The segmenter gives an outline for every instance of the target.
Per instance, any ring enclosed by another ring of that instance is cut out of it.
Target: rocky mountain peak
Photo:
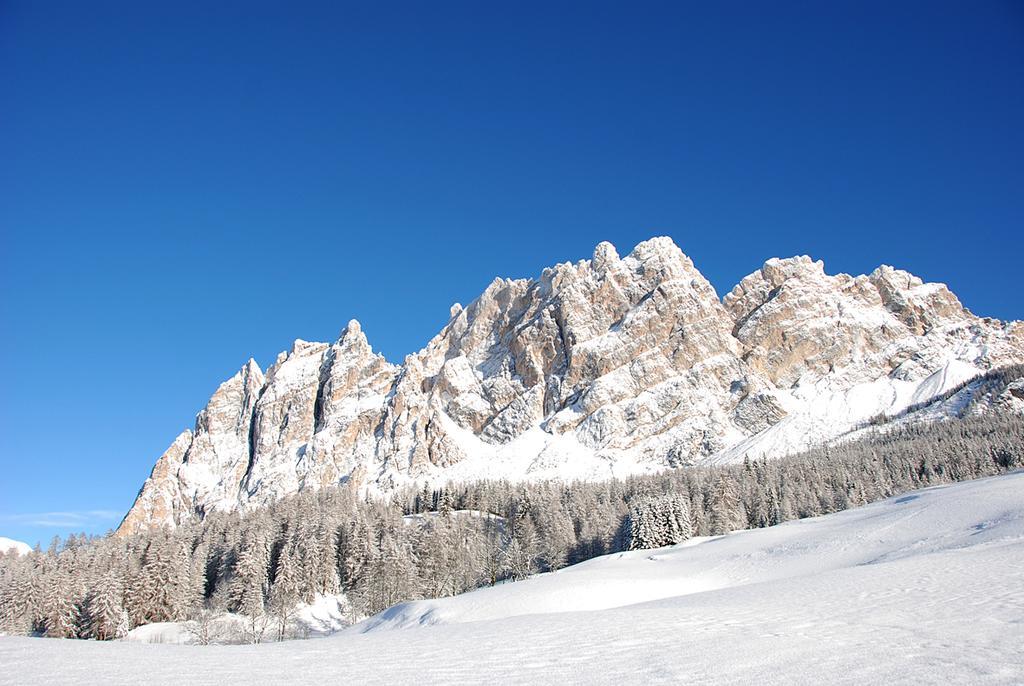
[[[609,265],[618,262],[620,258],[614,245],[607,241],[603,241],[596,246],[591,261],[592,269],[596,272],[602,273],[606,271]]]
[[[334,346],[350,355],[367,355],[372,354],[372,349],[368,340],[359,323],[356,319],[351,319],[341,332]]]
[[[905,271],[882,264],[868,277],[877,290],[886,308],[912,331],[919,335],[924,334],[935,327],[961,319],[969,319],[974,317],[962,305],[958,299],[943,283],[925,283],[919,278]]]
[[[158,462],[121,530],[175,522],[215,509],[230,509],[268,502],[297,490],[345,484],[376,492],[414,481],[482,478],[597,478],[760,454],[778,454],[835,436],[875,413],[898,410],[994,365],[1024,361],[1024,325],[973,317],[946,288],[884,265],[867,276],[828,275],[823,263],[806,256],[768,260],[720,300],[713,287],[671,239],[662,236],[640,243],[624,257],[608,242],[597,244],[590,259],[548,267],[535,279],[495,279],[473,303],[451,307],[449,321],[425,347],[395,366],[373,351],[358,321],[351,320],[332,344],[297,340],[264,374],[252,359],[214,393],[192,431],[183,432]]]

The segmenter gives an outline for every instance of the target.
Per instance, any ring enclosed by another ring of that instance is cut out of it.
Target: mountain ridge
[[[210,510],[255,506],[298,490],[344,484],[379,492],[412,482],[485,478],[590,478],[650,471],[702,461],[732,461],[751,454],[774,456],[832,438],[877,413],[898,412],[995,367],[1024,361],[1024,324],[976,317],[946,288],[885,265],[862,276],[826,275],[823,264],[805,256],[768,260],[722,298],[670,238],[644,240],[623,258],[609,242],[599,243],[591,259],[557,264],[533,279],[495,279],[472,304],[452,306],[447,324],[421,349],[396,366],[373,351],[357,320],[350,321],[333,344],[297,340],[264,373],[252,359],[217,389],[191,429],[185,429],[159,459],[118,531],[129,533],[153,526],[172,525]],[[1019,398],[1010,395],[1004,401],[1016,410]]]

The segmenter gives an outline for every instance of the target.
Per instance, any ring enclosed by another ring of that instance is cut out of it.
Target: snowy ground
[[[366,683],[676,683],[683,682],[750,683],[1024,683],[1024,472],[989,479],[924,490],[839,514],[694,542],[680,547],[607,556],[552,574],[447,599],[402,605],[329,638],[256,646],[185,646],[0,638],[0,683],[134,683],[249,684],[349,682]]]
[[[350,607],[344,594],[330,596],[318,595],[313,603],[300,603],[286,630],[286,637],[309,638],[330,635],[352,624]],[[131,642],[154,644],[197,644],[199,629],[195,622],[161,622],[139,626],[128,633],[124,640]],[[211,618],[206,634],[210,643],[248,643],[247,636],[250,620],[247,616],[225,613]],[[266,618],[263,641],[276,640],[278,628],[273,618]]]

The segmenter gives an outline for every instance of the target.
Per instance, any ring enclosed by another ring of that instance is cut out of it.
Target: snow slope
[[[4,537],[0,537],[0,554],[4,553],[12,549],[17,551],[19,555],[25,555],[32,551],[32,547],[26,543],[8,538]]]
[[[704,460],[709,464],[741,463],[744,458],[776,457],[800,452],[824,443],[821,437],[840,438],[877,415],[895,416],[911,406],[934,398],[979,375],[981,370],[955,359],[950,359],[934,372],[918,382],[883,377],[873,381],[838,390],[832,388],[831,379],[823,379],[807,388],[801,388],[794,392],[778,392],[778,398],[790,414],[773,425]],[[929,421],[949,417],[948,413],[940,416],[928,416]]]
[[[602,609],[812,575],[931,554],[1005,540],[1010,527],[1024,544],[1024,474],[1015,474],[1016,487],[1005,486],[1007,502],[970,506],[954,493],[958,491],[985,490],[992,485],[979,483],[923,491],[826,517],[792,522],[767,529],[739,532],[722,537],[696,538],[678,546],[652,551],[636,551],[600,557],[550,574],[541,575],[518,583],[483,589],[452,598],[419,601],[398,605],[351,628],[352,632],[369,632],[434,624],[490,620],[519,615]]]
[[[682,546],[606,556],[565,570],[448,599],[401,604],[336,636],[315,640],[257,646],[164,646],[0,637],[0,683],[173,683],[222,684],[321,683],[341,680],[362,683],[752,683],[1022,683],[1024,664],[1019,648],[1024,638],[1024,471],[1008,475],[919,491],[839,514],[690,542]]]

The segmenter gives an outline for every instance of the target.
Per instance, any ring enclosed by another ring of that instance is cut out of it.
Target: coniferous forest
[[[888,424],[859,432],[854,440],[775,460],[749,460],[734,466],[678,468],[655,475],[594,482],[482,482],[401,490],[385,498],[366,497],[344,487],[292,495],[267,508],[241,513],[215,513],[177,528],[121,538],[74,536],[22,557],[13,552],[0,556],[0,632],[104,640],[120,637],[136,626],[154,622],[190,620],[200,643],[212,640],[205,630],[212,618],[231,612],[243,618],[246,629],[232,639],[253,642],[296,637],[294,618],[298,604],[323,595],[346,594],[352,622],[406,600],[454,595],[482,586],[553,570],[611,552],[668,545],[693,536],[715,535],[835,512],[926,486],[985,477],[1024,467],[1024,416],[991,412],[979,416],[926,424]]]

